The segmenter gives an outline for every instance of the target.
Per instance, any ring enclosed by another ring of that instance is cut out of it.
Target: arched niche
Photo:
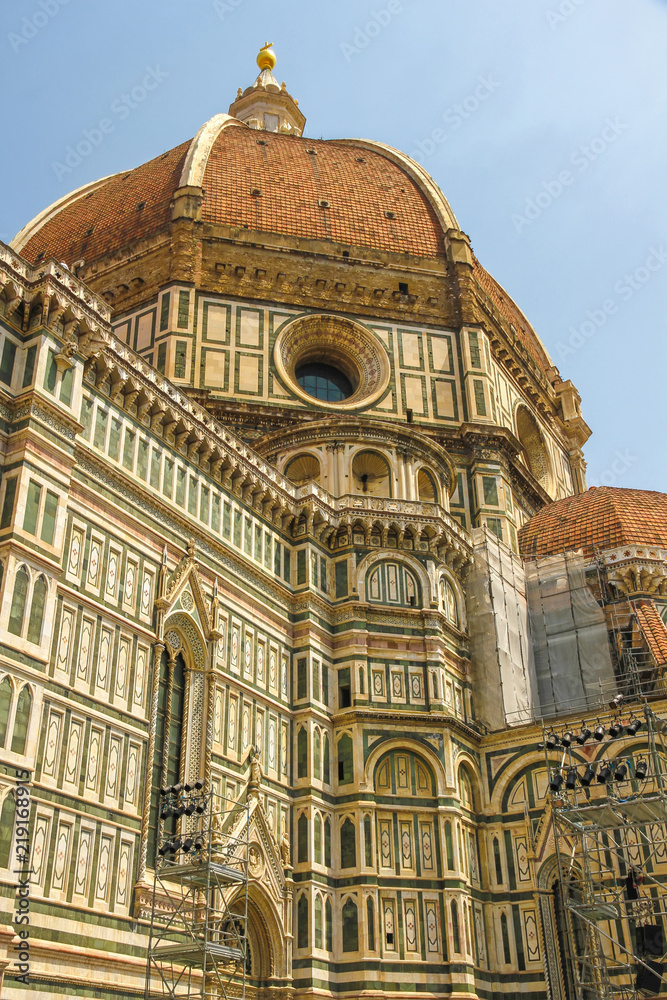
[[[521,456],[522,460],[533,476],[545,491],[549,492],[552,484],[551,465],[545,440],[536,419],[526,406],[521,405],[517,408],[515,417],[517,436],[522,447]]]

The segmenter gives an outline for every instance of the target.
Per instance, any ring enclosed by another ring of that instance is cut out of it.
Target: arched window
[[[350,818],[346,818],[341,827],[340,835],[341,867],[343,869],[356,867],[356,833],[355,828]]]
[[[461,805],[470,811],[474,811],[475,807],[475,803],[473,789],[473,784],[470,775],[464,767],[459,768],[459,780],[461,800]]]
[[[453,843],[451,821],[445,821],[445,840],[447,863],[448,870],[454,870]]]
[[[25,750],[30,718],[32,703],[32,695],[29,687],[26,684],[21,690],[18,697],[11,748],[12,752],[23,755]]]
[[[21,566],[16,573],[11,608],[9,617],[8,630],[15,635],[20,636],[22,632],[24,618],[29,584],[29,575],[25,566]]]
[[[313,828],[313,846],[314,860],[316,864],[321,865],[322,863],[322,818],[319,813],[315,813],[315,825]]]
[[[355,492],[380,497],[391,497],[391,481],[389,464],[380,454],[370,451],[362,451],[355,455],[352,462],[352,479]]]
[[[343,734],[337,745],[338,767],[338,781],[340,785],[353,782],[353,747],[351,737],[347,734]]]
[[[417,479],[418,493],[419,500],[425,502],[438,503],[438,495],[434,477],[426,468],[421,468],[418,473]]]
[[[13,691],[12,685],[9,676],[6,675],[0,683],[0,747],[4,747],[5,744]]]
[[[308,862],[308,818],[304,812],[298,817],[297,830],[297,860],[299,864]]]
[[[323,782],[330,785],[330,744],[328,735],[325,733],[323,737]]]
[[[343,952],[354,952],[358,951],[358,909],[356,904],[352,898],[348,897],[342,908],[342,940],[343,944],[342,948]]]
[[[297,737],[297,778],[303,778],[308,776],[308,737],[306,728],[302,726],[299,730]]]
[[[46,600],[48,589],[47,582],[44,576],[40,575],[34,584],[27,633],[27,638],[29,642],[38,643],[41,641],[41,636]]]
[[[455,591],[450,581],[443,577],[440,580],[440,599],[441,609],[447,620],[457,627],[459,626],[459,622],[458,605]]]
[[[185,684],[185,674],[183,657],[180,653],[171,661],[165,650],[161,656],[155,750],[151,803],[151,820],[148,839],[148,855],[149,863],[154,859],[157,846],[157,832],[159,801],[159,791],[161,787],[175,784],[179,782],[182,735],[182,720]],[[177,830],[177,817],[171,816],[164,819],[163,832],[165,839],[175,837]]]
[[[9,791],[5,797],[0,815],[0,868],[7,869],[10,865],[11,849],[15,824],[15,800],[13,792]]]
[[[366,598],[370,603],[383,604],[408,607],[422,607],[421,588],[416,576],[402,563],[392,561],[378,563],[368,571],[365,584]]]
[[[366,905],[367,909],[367,925],[368,947],[369,951],[375,951],[374,907],[372,897],[368,896]]]
[[[503,881],[503,875],[502,864],[499,841],[497,837],[493,837],[493,849],[496,881],[498,885],[502,885]]]
[[[316,812],[314,819],[314,861],[318,864],[322,865],[322,819],[320,814]]]
[[[364,834],[365,856],[365,863],[366,867],[373,867],[372,852],[371,827],[371,818],[368,814],[364,816]]]
[[[315,728],[313,736],[313,754],[314,776],[317,780],[321,780],[321,734],[319,728]]]
[[[297,948],[304,949],[308,947],[309,939],[309,910],[308,899],[305,894],[301,894],[298,900],[297,907]]]
[[[505,964],[511,964],[511,952],[507,918],[505,913],[503,913],[500,920],[504,959]]]
[[[317,894],[315,898],[314,914],[315,922],[315,937],[314,944],[315,948],[323,949],[323,913],[322,898],[320,894]]]
[[[456,900],[452,900],[451,905],[451,922],[452,926],[453,948],[454,952],[460,954],[461,950],[459,926],[459,921],[458,908]]]
[[[331,851],[331,822],[329,818],[327,818],[324,823],[324,866],[330,868],[332,864]]]
[[[332,941],[333,935],[332,904],[330,898],[327,898],[325,904],[325,942],[326,950],[330,953],[333,949]]]

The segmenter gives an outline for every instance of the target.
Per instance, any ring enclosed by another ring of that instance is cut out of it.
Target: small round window
[[[296,380],[304,391],[314,398],[330,402],[337,402],[345,399],[352,395],[353,388],[347,376],[331,365],[318,362],[310,362],[298,366],[295,372]]]

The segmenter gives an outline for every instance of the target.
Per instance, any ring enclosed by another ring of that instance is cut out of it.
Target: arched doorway
[[[538,884],[540,891],[540,909],[546,954],[545,968],[551,1000],[579,1000],[580,967],[586,948],[586,924],[567,907],[571,894],[577,892],[579,882],[576,871],[564,867],[560,870],[555,856],[544,864],[538,876]]]

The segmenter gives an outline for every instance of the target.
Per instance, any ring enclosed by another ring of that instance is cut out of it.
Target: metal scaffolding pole
[[[207,794],[190,786],[177,785],[161,796],[161,818],[159,822],[145,993],[146,1000],[157,997],[177,1000],[244,1000],[247,959],[249,805],[238,803],[218,794]],[[178,836],[167,837],[164,832],[164,817],[176,817],[181,830]]]
[[[617,709],[589,723],[583,722],[581,732],[543,727],[562,903],[566,914],[568,960],[578,1000],[609,1000],[657,994],[667,978],[667,951],[663,937],[667,912],[667,754],[663,738],[667,722],[659,720],[645,700],[635,711]]]

